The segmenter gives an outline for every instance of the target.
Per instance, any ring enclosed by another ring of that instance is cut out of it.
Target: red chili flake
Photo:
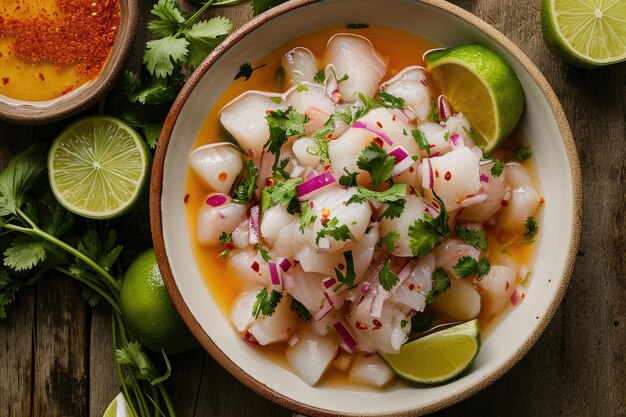
[[[258,273],[260,268],[259,264],[257,263],[259,262],[254,261],[251,266],[251,269]]]
[[[221,172],[218,177],[218,179],[220,182],[224,182],[228,177],[228,173],[226,172]]]
[[[366,330],[368,328],[367,325],[364,324],[358,321],[355,323],[355,327],[359,330]]]
[[[502,206],[507,207],[509,203],[507,202],[509,201],[503,200],[502,199],[501,204]]]
[[[439,205],[436,201],[432,201],[431,204],[433,206],[437,209],[441,208],[439,206]]]
[[[226,242],[224,245],[224,249],[228,251],[235,249],[235,246],[233,242]]]
[[[65,95],[69,93],[74,90],[74,87],[70,85],[67,85],[62,91],[61,95]]]
[[[438,178],[439,178],[440,174],[439,176],[439,171],[437,170],[435,170],[435,177]]]
[[[272,112],[272,110],[266,110],[266,115],[270,115]]]
[[[545,202],[544,198],[541,198],[540,200],[540,204],[543,204]]]
[[[507,281],[506,280],[505,290],[509,290],[508,289],[510,286],[509,282]]]
[[[190,197],[190,194],[186,194],[184,198],[184,203],[186,204],[188,201]]]
[[[381,138],[377,137],[376,137],[371,140],[375,143],[381,148],[383,147],[383,142]]]
[[[452,175],[448,170],[444,176],[444,178],[446,181],[450,181],[451,177],[452,179]]]
[[[45,81],[45,77],[43,73],[40,73],[38,74],[39,78],[42,82]]]
[[[415,169],[414,168],[412,165],[409,169],[409,172],[412,173],[413,173]]]
[[[376,124],[379,128],[383,128],[383,126],[380,121],[377,121]]]
[[[275,184],[275,180],[272,178],[267,178],[266,180],[266,184],[267,186],[271,186]]]
[[[345,265],[341,263],[338,264],[338,269],[341,271],[343,271],[345,267]]]
[[[330,220],[330,219],[326,217],[327,218],[322,217],[324,218],[321,218],[320,223],[323,225],[327,224]]]
[[[372,322],[373,323],[375,327],[374,329],[376,329],[382,327],[382,323],[377,319],[373,319]]]
[[[415,289],[415,285],[411,283],[408,285],[409,290],[412,291]]]
[[[392,121],[394,121],[395,122],[397,118],[396,119],[396,115],[393,115],[392,117]]]
[[[431,149],[437,146],[434,144],[429,144],[429,148]]]
[[[3,85],[7,85],[9,82],[9,78],[7,77],[3,77],[2,79]]]

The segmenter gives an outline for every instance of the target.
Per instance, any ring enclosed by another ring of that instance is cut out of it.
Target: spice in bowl
[[[34,101],[44,101],[57,98],[70,92],[91,80],[97,78],[110,55],[120,23],[121,14],[118,0],[3,0],[0,6],[0,95],[19,100]]]

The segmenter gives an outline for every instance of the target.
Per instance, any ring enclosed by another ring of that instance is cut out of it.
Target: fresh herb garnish
[[[477,248],[481,249],[485,251],[488,249],[488,241],[486,232],[483,230],[474,230],[461,226],[457,225],[455,230],[457,234],[461,237],[464,242]]]
[[[440,122],[440,118],[439,111],[437,104],[434,100],[431,107],[431,111],[428,117],[428,121],[432,123],[438,123]]]
[[[379,107],[379,104],[375,100],[368,97],[361,93],[358,94],[361,103],[357,103],[353,113],[352,121],[355,121],[361,118],[370,112],[370,111]]]
[[[304,228],[309,225],[313,223],[317,218],[317,217],[311,207],[311,201],[305,201],[301,207],[301,213],[299,221],[299,229],[301,233],[304,233]]]
[[[256,296],[256,300],[253,306],[252,315],[257,319],[261,314],[265,317],[271,317],[274,313],[276,308],[280,302],[283,296],[282,292],[277,292],[276,290],[272,290],[271,293],[268,293],[267,288],[263,288]]]
[[[234,80],[238,80],[239,79],[244,78],[244,81],[248,81],[251,77],[254,71],[261,68],[266,66],[266,64],[263,64],[259,66],[253,68],[251,64],[248,62],[245,63],[240,65],[238,73],[235,75]]]
[[[432,277],[432,288],[431,290],[426,298],[426,303],[430,304],[440,295],[446,291],[450,287],[451,283],[449,278],[445,271],[440,267],[433,272]]]
[[[344,251],[343,255],[346,262],[345,275],[338,269],[334,268],[335,274],[336,272],[337,281],[345,285],[350,288],[355,288],[354,280],[356,276],[354,266],[353,256],[352,251]]]
[[[289,213],[292,214],[296,213],[300,208],[300,204],[297,195],[296,187],[304,181],[300,178],[293,178],[283,182],[278,182],[263,189],[261,196],[261,210],[263,214],[271,207],[277,205],[286,206]]]
[[[271,261],[271,257],[267,248],[265,248],[261,243],[257,244],[258,253],[260,254],[262,258],[265,262],[269,262]]]
[[[491,268],[489,263],[486,258],[483,258],[479,261],[472,257],[468,255],[459,259],[457,263],[453,268],[459,277],[463,278],[476,275],[479,276],[483,276],[488,274]]]
[[[339,184],[344,187],[351,187],[357,185],[357,181],[356,178],[358,175],[358,173],[353,173],[349,172],[344,166],[344,171],[347,175],[342,175],[339,179]]]
[[[304,305],[294,298],[293,297],[290,306],[290,310],[296,312],[296,313],[301,320],[305,321],[309,321],[311,318],[311,314],[307,308]]]
[[[414,256],[423,257],[432,251],[446,236],[449,232],[448,217],[447,211],[442,201],[435,193],[433,197],[440,207],[440,213],[434,218],[427,216],[422,220],[415,221],[409,228],[409,235],[410,239],[409,244]]]
[[[346,81],[349,79],[349,75],[347,74],[345,74],[340,78],[339,79],[333,66],[330,66],[329,68],[332,73],[334,78],[337,83],[341,83]]]
[[[314,145],[306,148],[306,152],[310,154],[310,155],[319,156],[319,162],[323,164],[325,162],[330,159],[329,154],[329,146],[327,141],[323,139],[314,137],[313,139]]]
[[[219,237],[219,241],[220,245],[225,249],[220,253],[219,257],[223,259],[228,257],[234,247],[233,243],[232,234],[233,233],[230,233],[222,232],[220,236]]]
[[[324,84],[326,79],[325,71],[323,69],[319,69],[321,70],[318,70],[314,77],[313,81],[316,83],[320,84]]]
[[[393,170],[395,159],[393,156],[389,156],[386,151],[373,141],[359,154],[357,161],[357,165],[359,168],[368,172],[372,180],[373,188],[376,189],[386,181],[391,179],[391,174]]]
[[[400,238],[400,234],[396,231],[392,230],[382,237],[377,246],[384,248],[390,255],[394,252],[395,244]]]
[[[308,92],[309,90],[309,88],[305,85],[300,83],[300,84],[297,85],[296,90],[298,92]]]
[[[406,327],[406,326],[408,323],[408,321],[404,319],[400,321],[400,325],[401,329],[407,328]]]
[[[242,171],[238,176],[235,182],[233,189],[232,197],[235,202],[242,204],[244,204],[251,200],[254,195],[258,174],[258,170],[255,165],[253,160],[249,159],[244,164]]]
[[[412,129],[411,132],[413,137],[421,150],[426,151],[428,156],[430,157],[430,144],[426,138],[424,133],[421,130],[417,129]]]
[[[490,172],[493,177],[499,177],[503,172],[504,166],[505,166],[504,162],[494,158],[491,158],[491,161],[495,164],[491,167]]]
[[[385,92],[379,92],[378,97],[380,102],[384,107],[401,109],[404,108],[405,101],[404,99]]]
[[[362,29],[369,28],[369,25],[364,23],[349,23],[345,25],[346,30],[347,29]]]
[[[351,196],[346,203],[346,206],[354,203],[361,203],[369,199],[378,201],[383,203],[387,203],[388,207],[381,213],[381,217],[390,218],[395,218],[400,216],[404,209],[407,185],[405,184],[395,184],[385,191],[373,191],[361,186],[357,186],[357,193]]]
[[[528,159],[532,156],[529,146],[524,146],[520,145],[519,147],[512,151],[512,155],[517,161],[522,162],[526,161]]]
[[[273,170],[275,172],[280,161],[280,149],[287,141],[290,136],[299,135],[303,134],[305,130],[304,126],[309,120],[308,116],[302,114],[290,107],[287,111],[279,110],[275,110],[270,112],[265,118],[269,127],[270,135],[263,148],[275,155]]]
[[[531,216],[526,219],[524,225],[527,231],[524,234],[524,238],[527,240],[532,240],[536,235],[538,233],[539,229],[538,225],[533,216]]]
[[[384,264],[382,269],[379,274],[379,282],[382,287],[387,291],[389,291],[399,282],[399,278],[396,274],[391,271],[390,266],[390,260],[386,260]]]
[[[445,131],[444,134],[444,141],[449,141],[450,135],[450,131]]]
[[[323,223],[323,228],[319,231],[316,237],[316,244],[319,245],[320,238],[328,237],[332,238],[338,241],[345,241],[349,239],[352,239],[352,235],[347,225],[338,226],[339,221],[336,217],[324,224]]]

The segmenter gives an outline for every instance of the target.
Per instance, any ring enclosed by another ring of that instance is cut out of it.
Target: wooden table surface
[[[626,63],[594,71],[578,69],[559,62],[545,47],[541,37],[538,0],[454,0],[456,4],[470,11],[498,29],[517,44],[541,70],[553,87],[564,108],[573,131],[582,165],[584,185],[584,223],[580,249],[573,278],[561,307],[542,337],[526,356],[505,376],[472,398],[433,415],[438,416],[626,416],[626,90]],[[101,416],[106,406],[118,392],[110,334],[110,313],[106,307],[88,308],[80,295],[82,287],[68,279],[48,276],[33,287],[20,292],[16,303],[8,309],[8,319],[0,323],[0,417]],[[290,416],[290,412],[258,396],[234,379],[201,350],[173,357],[173,375],[168,384],[180,417],[235,416],[239,417]],[[0,123],[0,161],[3,165],[9,156],[36,138],[49,139],[63,126],[63,122],[35,128]],[[230,17],[237,27],[252,17],[249,4],[214,10],[210,12]],[[148,34],[142,21],[131,64],[137,64]],[[141,0],[143,20],[147,18],[152,1]]]

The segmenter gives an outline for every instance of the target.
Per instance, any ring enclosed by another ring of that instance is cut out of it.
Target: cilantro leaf
[[[447,211],[443,203],[435,193],[434,200],[439,204],[440,212],[435,218],[427,218],[415,221],[409,228],[409,235],[410,239],[409,244],[414,256],[423,257],[432,251],[446,236],[449,232],[448,217]]]
[[[373,184],[373,188],[376,189],[380,187],[380,185],[391,178],[391,174],[393,170],[395,159],[393,156],[389,156],[386,151],[379,146],[375,142],[371,142],[359,155],[357,161],[357,166],[361,169],[367,171],[370,175]]]
[[[387,260],[384,264],[382,269],[379,274],[379,280],[380,284],[386,291],[390,291],[399,281],[399,277],[391,271],[390,266],[390,260]]]
[[[135,341],[131,341],[121,348],[118,348],[115,352],[116,361],[122,365],[128,365],[137,379],[147,381],[151,383],[156,383],[157,380],[163,380],[158,377],[158,371],[155,366],[144,351],[140,343]],[[169,362],[168,364],[168,372],[165,377],[169,376]]]
[[[352,120],[355,121],[361,118],[370,112],[370,111],[379,107],[378,103],[374,100],[368,97],[361,93],[359,93],[359,97],[360,101],[356,106],[353,115]]]
[[[351,187],[357,185],[357,181],[356,178],[358,175],[358,173],[350,173],[344,166],[344,172],[346,172],[346,175],[342,175],[339,179],[338,183],[342,186],[347,187]]]
[[[296,312],[296,313],[301,320],[305,321],[309,321],[312,317],[310,312],[309,311],[304,305],[294,298],[293,297],[290,306],[290,310]]]
[[[320,69],[315,75],[313,81],[316,83],[320,84],[324,84],[326,79],[325,71],[322,69]]]
[[[529,146],[524,146],[520,145],[519,147],[512,151],[512,155],[517,161],[522,162],[526,161],[528,159],[532,156]]]
[[[353,256],[352,251],[344,251],[343,255],[346,262],[346,269],[345,267],[346,273],[344,277],[343,273],[339,269],[335,268],[334,269],[338,281],[350,288],[355,288],[354,280],[356,277],[354,266]]]
[[[539,230],[539,228],[533,216],[531,216],[526,219],[524,226],[525,226],[527,230],[524,234],[524,238],[527,240],[531,240],[535,237]]]
[[[259,243],[257,246],[258,252],[261,256],[262,258],[265,262],[269,262],[271,261],[271,257],[268,250],[263,245]]]
[[[347,206],[353,203],[360,203],[370,199],[376,200],[387,204],[388,206],[380,216],[383,217],[392,218],[399,217],[404,209],[407,184],[395,184],[385,191],[373,191],[361,186],[357,186],[357,193],[350,197],[350,198],[346,203]]]
[[[491,268],[489,263],[486,258],[483,258],[479,261],[468,255],[459,259],[457,263],[453,268],[458,275],[463,278],[476,275],[481,276],[487,275]]]
[[[431,111],[428,117],[428,121],[432,123],[438,123],[440,122],[439,111],[437,104],[434,100],[432,103]]]
[[[16,271],[22,271],[31,269],[38,264],[46,259],[46,243],[44,240],[28,236],[20,236],[13,241],[10,247],[5,250],[4,255],[4,265]]]
[[[269,186],[263,189],[261,197],[261,209],[264,214],[271,207],[277,205],[287,206],[288,213],[292,214],[299,210],[299,203],[296,188],[303,180],[300,178],[294,178],[283,182],[278,182],[271,186]]]
[[[183,32],[185,38],[189,43],[189,55],[187,60],[187,64],[191,69],[195,69],[201,62],[230,32],[233,26],[231,21],[224,17],[215,17],[210,20],[198,22],[187,30]]]
[[[297,85],[296,90],[298,92],[308,92],[309,90],[309,88],[305,85],[300,83],[300,84]]]
[[[276,156],[273,166],[274,173],[278,166],[281,147],[285,144],[290,136],[299,135],[303,134],[305,130],[304,125],[310,120],[307,116],[291,108],[285,111],[281,110],[271,111],[265,118],[269,127],[270,135],[263,148]]]
[[[241,204],[245,204],[253,198],[256,187],[258,174],[258,170],[255,165],[253,160],[250,159],[245,162],[242,172],[238,176],[235,182],[232,196],[233,200]]]
[[[143,62],[151,75],[162,78],[172,74],[174,69],[174,64],[186,62],[188,51],[189,42],[183,38],[176,38],[172,36],[168,36],[163,38],[150,41],[146,43],[146,49],[143,54]]]
[[[488,248],[488,241],[486,232],[483,230],[474,230],[464,227],[460,226],[456,226],[456,233],[461,237],[464,242],[482,250],[486,251]]]
[[[491,168],[490,172],[493,177],[498,177],[502,174],[505,164],[501,161],[494,158],[490,158],[494,164]]]
[[[240,65],[238,73],[235,75],[234,80],[237,80],[244,77],[244,81],[248,81],[251,77],[254,71],[261,68],[266,66],[266,64],[263,64],[253,68],[252,65],[248,62],[245,63]]]
[[[0,216],[5,216],[9,214],[16,214],[18,209],[22,207],[27,193],[36,185],[46,167],[46,157],[47,153],[43,145],[35,145],[12,158],[7,166],[0,174]]]
[[[185,20],[180,10],[176,5],[174,0],[160,0],[152,8],[151,13],[158,18],[150,21],[147,26],[150,31],[157,37],[165,37],[173,35],[180,29]]]
[[[450,287],[451,283],[449,278],[445,271],[440,267],[433,272],[432,277],[432,288],[428,295],[426,299],[426,303],[432,303],[436,297],[437,297],[447,290]]]
[[[316,237],[316,244],[318,245],[321,238],[325,237],[329,237],[334,239],[338,241],[345,241],[349,239],[352,239],[352,235],[347,225],[342,225],[337,227],[339,220],[335,217],[330,221],[324,224],[322,229],[318,233]]]
[[[421,130],[417,129],[412,129],[411,133],[417,144],[418,144],[419,149],[427,152],[427,153],[429,157],[431,153],[430,150],[430,144],[426,138],[424,133]]]
[[[219,257],[223,259],[228,257],[230,254],[234,246],[233,243],[232,233],[230,233],[222,232],[220,236],[219,237],[219,241],[220,245],[225,249],[220,253]]]
[[[306,152],[310,154],[310,155],[319,156],[320,163],[324,163],[325,161],[329,160],[329,146],[327,141],[323,139],[317,138],[313,138],[315,146],[310,146],[306,148]]]
[[[278,292],[275,290],[273,290],[268,294],[267,288],[263,288],[256,297],[256,300],[253,306],[252,315],[257,319],[261,314],[266,317],[271,317],[274,313],[276,308],[280,302],[283,296],[282,292]]]
[[[255,16],[268,10],[273,7],[274,7],[288,0],[253,0],[252,3],[253,13]]]
[[[400,239],[400,235],[397,231],[391,230],[384,236],[381,239],[378,243],[378,246],[384,248],[389,254],[393,253],[395,247],[395,243]]]
[[[385,92],[380,92],[378,95],[379,100],[384,107],[401,109],[404,108],[405,103],[404,99]]]
[[[128,101],[132,103],[138,103],[146,105],[160,104],[174,100],[179,90],[177,86],[169,85],[167,78],[154,78],[149,83],[145,84],[128,96]]]
[[[299,221],[299,229],[301,233],[304,233],[304,228],[309,225],[313,223],[317,217],[311,207],[311,203],[309,201],[305,201],[302,205],[300,218]]]

